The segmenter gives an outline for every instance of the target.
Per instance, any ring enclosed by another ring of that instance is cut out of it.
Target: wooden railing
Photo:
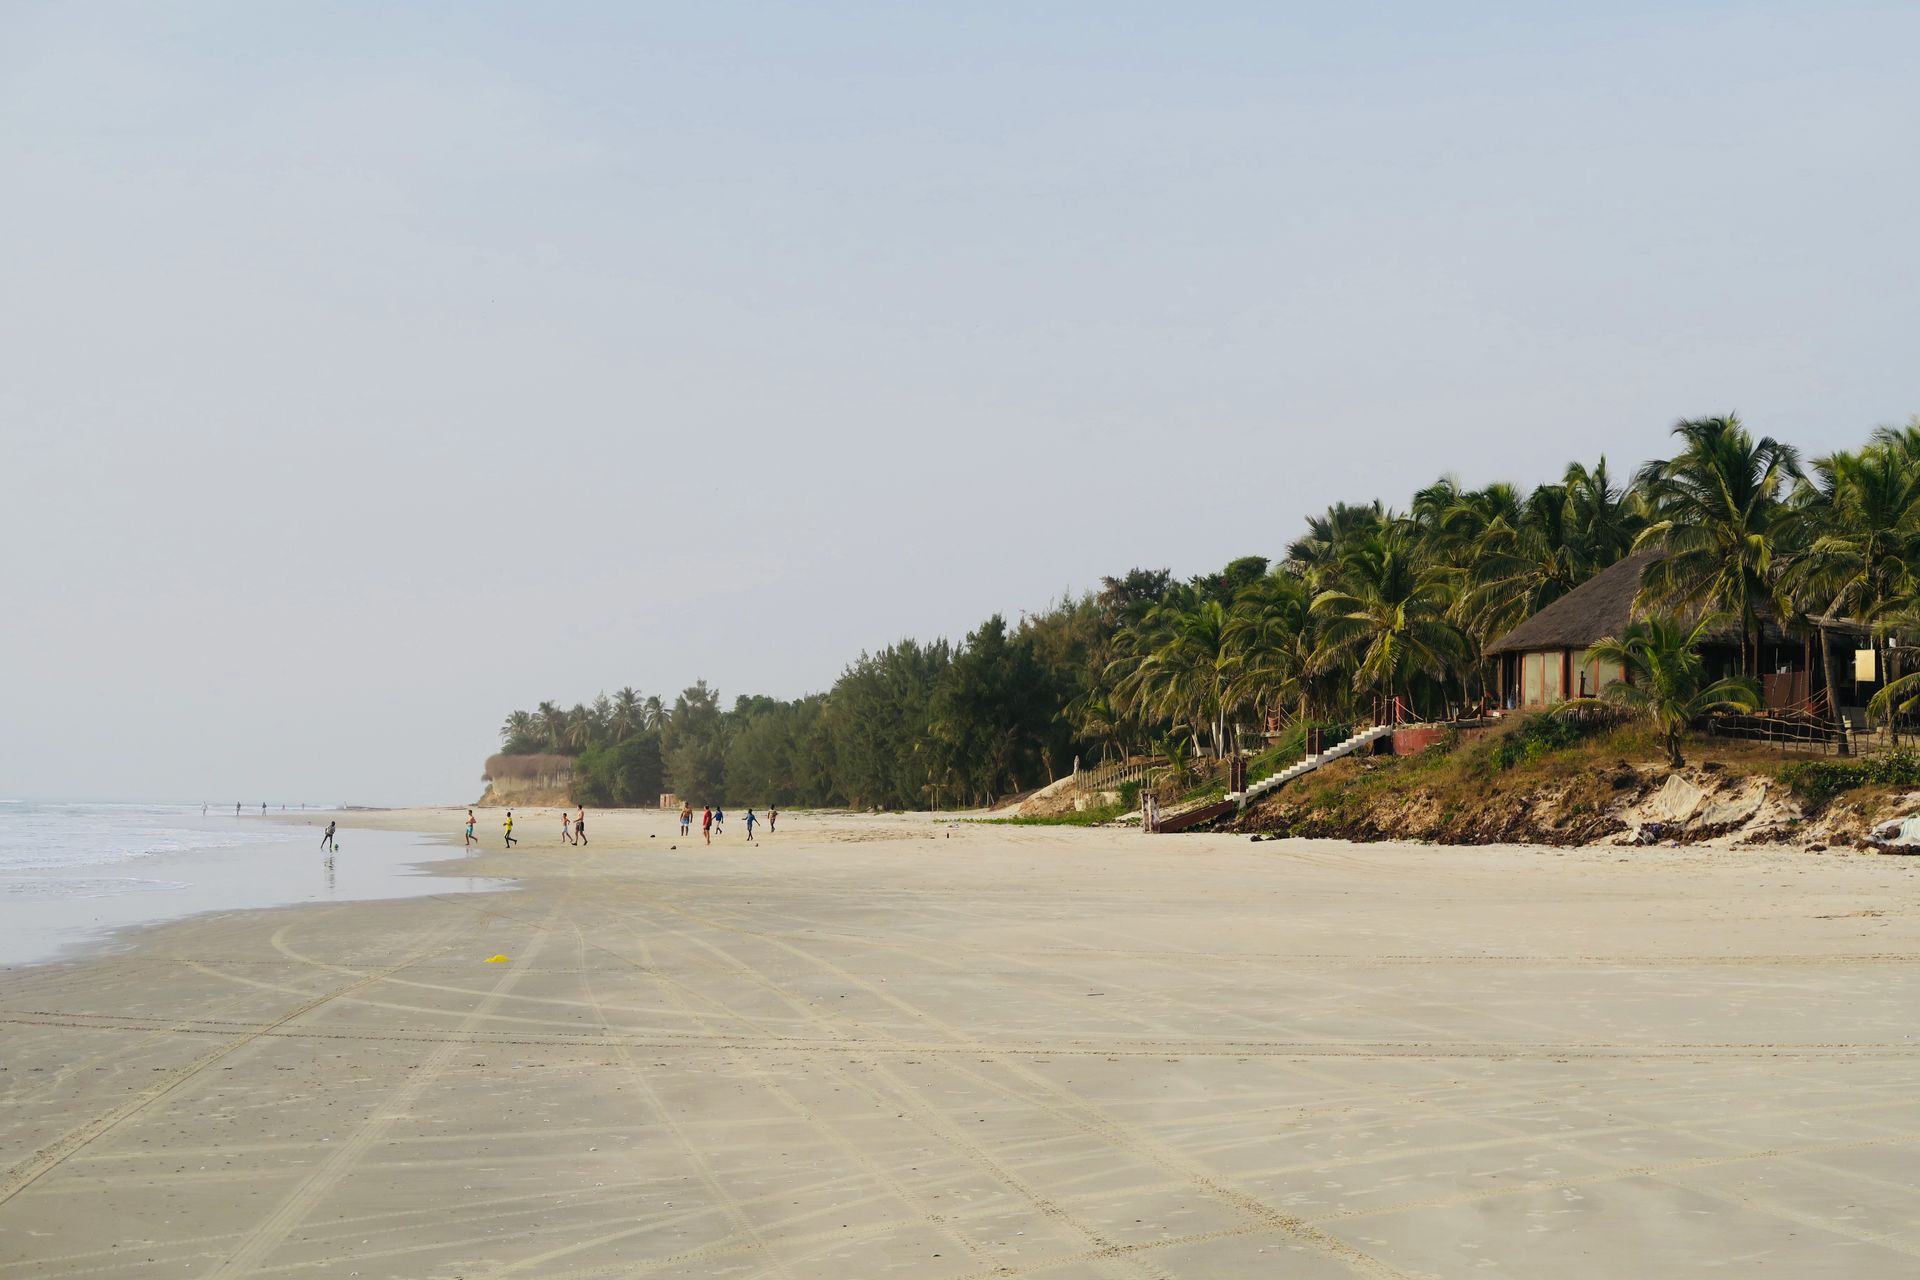
[[[1082,794],[1092,792],[1116,790],[1129,783],[1145,784],[1154,769],[1164,766],[1165,760],[1158,757],[1144,760],[1115,762],[1086,769],[1077,768],[1073,776],[1073,790]]]

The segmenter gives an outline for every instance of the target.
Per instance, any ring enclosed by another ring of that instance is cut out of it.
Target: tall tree
[[[1390,703],[1400,697],[1415,698],[1422,677],[1438,684],[1457,672],[1467,652],[1463,635],[1448,619],[1451,600],[1445,569],[1422,561],[1410,532],[1391,526],[1348,547],[1337,566],[1327,572],[1333,584],[1313,599],[1312,611],[1319,624],[1320,643],[1313,661],[1316,670],[1339,668],[1349,671],[1354,692],[1382,696]]]
[[[1758,669],[1758,621],[1761,608],[1774,599],[1775,549],[1781,522],[1783,489],[1802,473],[1795,450],[1767,436],[1755,441],[1734,415],[1681,422],[1672,431],[1685,445],[1673,458],[1645,463],[1638,476],[1654,518],[1636,539],[1635,547],[1659,546],[1667,553],[1643,574],[1642,599],[1652,607],[1705,606],[1730,614],[1739,624],[1743,669],[1754,675]]]

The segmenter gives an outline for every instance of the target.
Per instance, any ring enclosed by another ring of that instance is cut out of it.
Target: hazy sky
[[[923,5],[568,4],[266,5],[0,6],[0,470],[0,796],[383,802],[471,800],[506,711],[629,684],[664,695],[703,675],[726,694],[819,690],[863,647],[963,631],[1140,563],[1194,574],[1242,554],[1278,554],[1308,512],[1339,498],[1398,501],[1442,472],[1531,484],[1604,450],[1620,469],[1661,452],[1675,418],[1728,410],[1818,453],[1920,410],[1919,6],[1908,4],[1303,5],[1090,3]]]

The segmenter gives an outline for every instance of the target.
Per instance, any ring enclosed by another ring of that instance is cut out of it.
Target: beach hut
[[[1665,554],[1657,548],[1632,554],[1547,606],[1489,645],[1486,654],[1498,659],[1502,705],[1509,709],[1542,710],[1572,698],[1594,696],[1624,674],[1617,668],[1595,660],[1589,651],[1597,640],[1619,636],[1644,612],[1637,603],[1645,572]],[[1818,678],[1819,648],[1813,635],[1789,635],[1770,609],[1760,613],[1759,666],[1767,710],[1776,711],[1803,709],[1825,688]],[[1741,641],[1736,622],[1713,631],[1700,649],[1712,679],[1741,672]],[[1850,662],[1835,662],[1836,695],[1843,708],[1859,701]],[[1860,629],[1856,623],[1823,619],[1827,626],[1852,634]],[[1852,640],[1835,636],[1834,644],[1851,654]]]

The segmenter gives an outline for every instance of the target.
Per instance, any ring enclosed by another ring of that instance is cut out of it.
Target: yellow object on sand
[[[497,954],[488,958],[484,963],[500,963],[509,962],[509,957],[503,954]]]

